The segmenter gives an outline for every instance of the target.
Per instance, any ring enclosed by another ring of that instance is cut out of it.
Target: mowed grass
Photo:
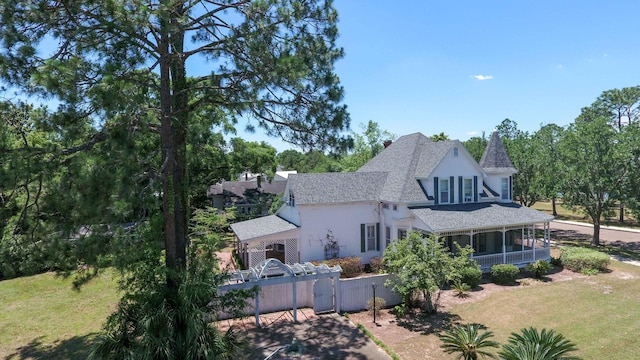
[[[72,290],[72,279],[63,279],[52,273],[0,281],[0,358],[19,359],[79,359],[86,358],[91,340],[101,328],[109,314],[115,310],[119,297],[116,280],[113,272],[107,271],[82,287],[80,291]]]
[[[481,301],[464,306],[455,307],[452,311],[460,316],[464,322],[479,323],[483,324],[496,334],[496,340],[502,343],[506,342],[509,334],[522,328],[531,326],[556,330],[575,343],[579,351],[575,354],[586,359],[638,359],[640,320],[640,268],[635,266],[614,261],[611,266],[612,272],[589,277],[529,287],[522,286],[512,290],[499,292]]]
[[[539,330],[543,328],[554,329],[576,344],[578,351],[574,354],[584,359],[638,359],[640,323],[640,267],[614,261],[610,265],[611,272],[588,277],[586,276],[569,280],[540,283],[534,285],[513,287],[493,293],[478,301],[453,306],[440,315],[461,324],[468,323],[480,323],[496,335],[493,339],[502,344],[506,343],[511,332],[518,332],[523,328],[533,326]],[[455,355],[446,355],[439,347],[441,343],[437,335],[440,331],[435,328],[427,335],[418,335],[390,347],[404,359],[454,359]]]

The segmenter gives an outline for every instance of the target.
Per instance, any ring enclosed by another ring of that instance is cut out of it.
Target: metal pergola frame
[[[219,291],[227,291],[237,289],[246,289],[248,288],[287,283],[291,283],[293,288],[293,313],[294,321],[297,322],[297,301],[296,282],[309,281],[325,278],[334,278],[334,285],[339,278],[342,270],[339,264],[331,267],[325,264],[315,265],[309,262],[303,264],[297,263],[291,265],[282,263],[279,259],[270,258],[262,261],[255,266],[245,270],[241,270],[230,273],[230,277],[225,284],[218,287]],[[260,313],[259,302],[259,296],[256,294],[255,303],[255,316],[256,326],[260,328],[259,317]],[[335,303],[340,305],[340,286],[335,286]]]

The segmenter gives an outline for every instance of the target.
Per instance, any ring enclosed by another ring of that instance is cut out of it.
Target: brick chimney
[[[385,140],[383,143],[384,148],[386,148],[392,144],[392,140]]]

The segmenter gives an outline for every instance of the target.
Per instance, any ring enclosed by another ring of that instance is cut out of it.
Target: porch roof
[[[513,203],[472,203],[468,204],[462,204],[444,205],[425,207],[415,207],[410,209],[414,216],[425,224],[430,232],[437,233],[447,231],[469,230],[492,227],[523,225],[548,222],[553,220],[553,216],[547,214],[536,210]]]
[[[231,225],[232,230],[240,241],[247,241],[269,235],[272,235],[288,231],[297,229],[297,226],[283,219],[276,215],[271,215],[267,216],[261,217],[255,219],[244,221],[232,224]]]

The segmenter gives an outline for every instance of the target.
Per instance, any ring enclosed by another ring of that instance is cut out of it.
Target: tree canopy
[[[215,172],[229,164],[214,163],[209,166],[188,160],[193,157],[219,153],[220,138],[207,135],[214,130],[232,132],[239,122],[252,131],[256,129],[307,149],[343,149],[351,143],[348,136],[349,116],[342,103],[343,90],[334,71],[334,62],[343,56],[343,50],[336,46],[338,16],[330,1],[268,0],[264,1],[104,0],[63,1],[31,0],[3,1],[0,6],[0,79],[27,96],[54,100],[59,106],[41,116],[35,113],[3,130],[3,145],[10,143],[11,164],[23,162],[11,189],[1,189],[15,200],[12,205],[20,208],[8,240],[22,239],[44,249],[55,237],[68,246],[68,238],[86,226],[74,248],[60,254],[76,263],[96,265],[109,258],[124,269],[135,270],[162,299],[154,303],[166,305],[169,312],[180,310],[180,294],[198,270],[188,273],[188,220],[191,209],[189,191],[191,183],[212,181],[189,176],[190,169]],[[133,245],[129,236],[114,237],[113,223],[138,222],[135,238],[148,243]],[[188,334],[188,325],[178,319],[173,325],[177,341]],[[159,271],[142,272],[134,266],[153,266]],[[184,357],[182,343],[176,345],[178,359]],[[166,287],[157,288],[156,280],[163,279]],[[153,260],[165,259],[163,267]]]

